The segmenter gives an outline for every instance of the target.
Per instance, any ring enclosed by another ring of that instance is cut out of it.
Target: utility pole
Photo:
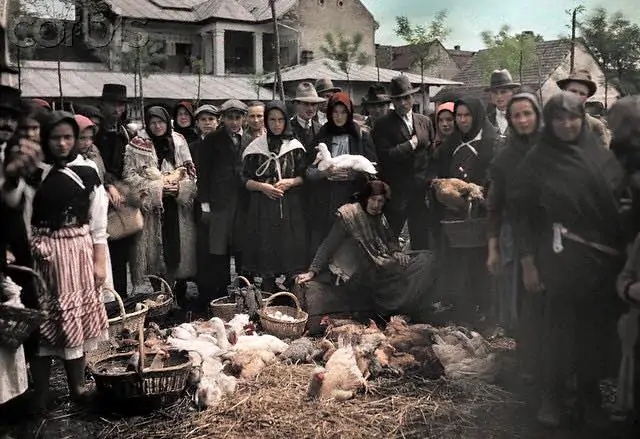
[[[275,49],[275,71],[276,87],[278,88],[279,92],[280,99],[284,102],[285,100],[285,96],[281,73],[280,58],[280,42],[275,3],[276,0],[269,0],[270,5],[272,14],[273,24],[274,29]]]

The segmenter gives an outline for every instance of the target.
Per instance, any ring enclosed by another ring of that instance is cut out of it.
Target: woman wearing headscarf
[[[283,273],[289,282],[305,268],[306,238],[302,192],[303,177],[306,169],[306,151],[300,142],[293,137],[285,104],[280,101],[272,101],[265,108],[266,133],[251,142],[242,154],[242,178],[249,193],[245,222],[243,253],[243,267],[249,272],[259,274],[263,279],[263,290],[272,292],[275,290],[275,278]]]
[[[356,201],[345,204],[338,209],[334,216],[334,224],[330,232],[318,250],[307,272],[298,277],[297,282],[303,284],[312,280],[333,285],[339,285],[347,298],[355,301],[354,296],[366,295],[373,305],[373,310],[384,317],[397,313],[410,315],[413,320],[425,321],[431,300],[429,293],[433,281],[432,265],[432,253],[427,251],[415,251],[410,254],[402,252],[398,239],[393,233],[383,212],[386,203],[392,195],[388,185],[380,180],[369,181],[363,191],[355,197]]]
[[[107,196],[95,168],[76,162],[78,155],[76,144],[79,134],[79,128],[71,113],[55,111],[43,127],[41,134],[41,143],[45,158],[33,202],[32,229],[32,250],[36,269],[44,279],[47,287],[38,298],[40,309],[47,314],[40,326],[37,356],[31,360],[31,369],[37,398],[42,407],[46,404],[52,356],[60,357],[64,363],[70,393],[73,398],[80,398],[84,393],[85,353],[96,349],[99,341],[108,340],[108,325],[106,312],[98,290],[105,283],[106,273],[105,259],[107,239]]]
[[[149,274],[160,275],[166,278],[170,284],[177,280],[183,281],[192,277],[196,272],[195,251],[195,227],[192,208],[196,190],[195,171],[189,149],[184,137],[172,131],[170,115],[163,107],[153,106],[145,112],[145,129],[140,131],[126,147],[124,163],[124,180],[141,199],[141,209],[144,220],[144,229],[135,237],[134,256],[131,263],[134,287],[140,285],[144,280],[144,276]],[[181,290],[175,293],[181,307],[185,305],[186,285],[182,282]]]
[[[186,140],[188,145],[198,139],[198,135],[196,127],[196,121],[194,115],[193,105],[187,101],[179,102],[174,109],[173,120],[173,130],[174,132],[182,135]]]
[[[531,333],[531,329],[536,327],[541,311],[541,302],[532,296],[527,296],[521,308],[521,274],[514,244],[512,227],[507,202],[507,191],[516,174],[517,168],[526,155],[540,139],[542,127],[542,110],[535,94],[525,92],[514,95],[506,107],[506,115],[508,123],[505,146],[496,157],[490,167],[490,183],[486,206],[488,215],[488,249],[487,266],[490,273],[498,279],[498,299],[497,308],[500,325],[511,331],[516,331],[519,327],[523,329],[518,332],[518,349],[522,372],[530,376],[539,370],[534,365],[539,357],[536,347],[538,339]]]
[[[484,105],[478,98],[464,98],[456,101],[454,106],[455,130],[435,151],[430,166],[430,177],[445,179],[454,178],[488,188],[488,169],[493,156],[496,139],[496,132],[486,116]],[[458,318],[465,323],[473,325],[490,323],[487,318],[491,310],[490,282],[486,267],[486,245],[467,248],[453,247],[446,233],[447,229],[443,226],[441,249],[443,268],[447,274],[442,277],[443,300],[452,301]],[[466,200],[460,200],[459,206],[446,206],[439,202],[437,194],[430,198],[435,201],[429,206],[440,221],[468,219],[469,211]],[[472,206],[479,217],[484,216],[484,205],[479,204]]]
[[[435,150],[450,136],[455,132],[455,119],[454,114],[455,106],[455,102],[445,102],[438,106],[435,113],[436,127],[436,135],[432,149]]]
[[[539,295],[544,302],[543,321],[536,334],[544,342],[541,349],[542,355],[541,405],[537,417],[540,422],[554,427],[561,423],[562,408],[567,396],[567,381],[576,374],[578,415],[587,421],[603,420],[598,380],[603,378],[615,324],[616,306],[613,290],[616,275],[621,266],[623,242],[617,195],[623,177],[621,167],[611,152],[602,148],[587,126],[583,104],[577,96],[563,91],[550,99],[543,110],[544,130],[540,141],[527,155],[519,167],[508,195],[508,200],[526,294]]]
[[[365,175],[354,171],[334,170],[320,171],[316,165],[310,165],[307,170],[306,176],[309,184],[309,195],[314,201],[309,207],[310,242],[309,249],[311,257],[330,231],[333,223],[336,210],[350,199],[352,194],[361,190],[369,178]],[[376,163],[376,156],[375,147],[368,131],[364,130],[354,120],[354,112],[352,102],[347,93],[339,92],[332,95],[327,106],[327,114],[328,120],[320,130],[315,140],[314,144],[325,143],[333,158],[344,154],[361,155]],[[315,158],[318,151],[308,151],[310,157]]]

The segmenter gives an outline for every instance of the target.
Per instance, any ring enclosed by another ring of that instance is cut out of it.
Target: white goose
[[[324,171],[333,166],[338,169],[347,169],[372,174],[378,174],[373,163],[365,157],[361,155],[354,155],[348,154],[332,157],[325,143],[321,143],[315,148],[319,151],[313,164],[318,166],[319,171]]]

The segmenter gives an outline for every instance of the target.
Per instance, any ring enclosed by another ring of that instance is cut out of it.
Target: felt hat
[[[315,88],[318,94],[328,92],[339,92],[343,90],[339,87],[335,87],[333,84],[331,79],[327,78],[321,78],[316,80],[315,84]]]
[[[304,102],[311,103],[321,103],[326,101],[326,99],[319,97],[314,85],[309,82],[301,82],[297,87],[295,96],[294,101]]]
[[[398,98],[414,94],[420,91],[420,89],[413,87],[407,76],[403,75],[399,75],[391,79],[389,96],[391,99]]]
[[[116,102],[129,102],[129,99],[127,97],[127,89],[125,85],[119,84],[110,84],[108,83],[103,85],[102,95],[101,96],[102,100]]]
[[[521,86],[521,84],[514,82],[510,73],[507,69],[500,70],[494,70],[491,75],[490,80],[490,85],[484,91],[489,91],[497,89],[503,89],[505,88],[510,89],[517,88]]]
[[[23,104],[21,98],[21,91],[18,89],[10,86],[4,85],[0,85],[0,108],[3,109],[12,111],[16,113],[19,113],[23,107]]]
[[[370,104],[381,104],[390,103],[391,99],[390,99],[384,86],[380,85],[373,85],[368,88],[367,93],[362,99],[362,103],[365,105]]]
[[[597,85],[592,79],[590,72],[586,70],[578,70],[580,71],[573,72],[566,78],[560,80],[556,82],[556,83],[560,89],[565,90],[569,83],[574,82],[580,83],[588,87],[589,91],[588,97],[592,96],[596,93],[597,89]]]

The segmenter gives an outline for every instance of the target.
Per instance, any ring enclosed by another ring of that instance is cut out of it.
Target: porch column
[[[214,63],[214,74],[217,76],[225,76],[225,31],[217,29],[213,33],[213,41]]]
[[[263,65],[263,32],[259,31],[253,32],[254,40],[254,69],[256,74],[262,74],[264,70]]]
[[[212,34],[208,32],[201,34],[202,47],[202,51],[201,55],[204,63],[204,72],[207,74],[211,74],[213,71],[213,39]]]

